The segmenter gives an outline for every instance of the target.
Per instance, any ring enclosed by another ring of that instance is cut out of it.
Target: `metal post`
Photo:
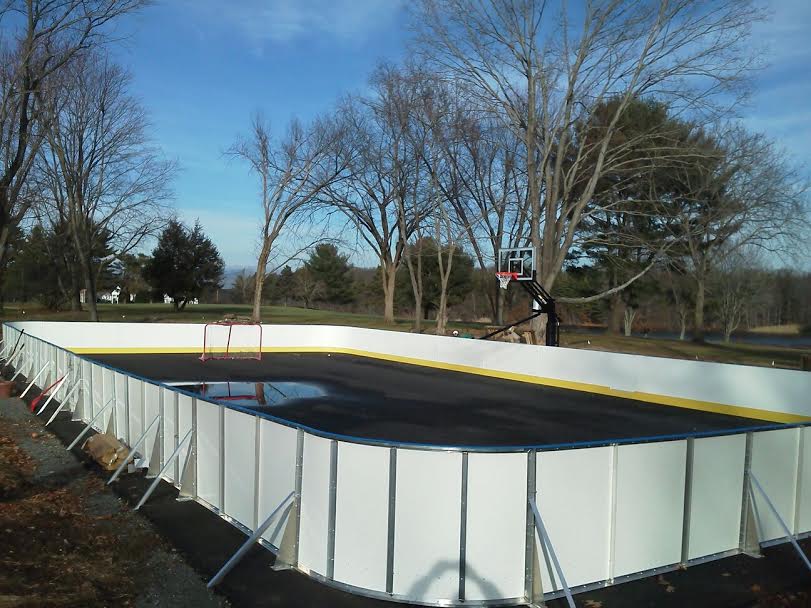
[[[255,464],[254,471],[254,513],[253,515],[255,528],[259,526],[261,491],[261,464],[262,460],[261,453],[261,417],[255,416],[255,449],[254,460]]]
[[[749,479],[752,485],[759,491],[770,510],[778,521],[780,525],[809,571],[811,571],[811,561],[805,554],[792,533],[765,491],[758,481],[754,473],[750,472]]]
[[[534,567],[535,559],[535,547],[534,536],[535,532],[534,521],[534,516],[529,501],[534,500],[536,493],[536,460],[537,454],[533,449],[527,453],[527,504],[525,538],[525,570],[524,574],[525,584],[525,595],[530,604],[536,600],[535,583],[539,581],[534,581],[535,571]]]
[[[691,520],[692,490],[693,480],[694,448],[695,438],[687,438],[686,460],[685,469],[685,483],[683,515],[682,542],[681,563],[686,564],[689,560],[689,547]]]
[[[66,449],[68,452],[77,445],[84,435],[92,428],[92,424],[102,415],[107,408],[114,403],[115,398],[111,397],[105,405],[100,409],[98,413],[94,415],[92,419],[90,420],[82,431]]]
[[[219,583],[239,562],[257,541],[267,529],[272,522],[285,506],[293,498],[295,493],[291,491],[264,521],[240,547],[207,584],[207,588],[211,588]],[[286,508],[289,510],[291,504]]]
[[[160,416],[156,416],[132,446],[128,454],[118,467],[107,483],[108,486],[113,483],[120,475],[126,465],[135,454],[137,449],[139,448],[141,444],[146,438],[152,427],[160,421]]]
[[[386,587],[386,592],[392,595],[393,591],[394,561],[396,498],[397,456],[397,447],[391,447],[389,451],[388,508],[387,537]]]
[[[548,551],[553,563],[560,583],[563,588],[564,592],[569,608],[576,608],[571,591],[567,583],[555,551],[550,539],[547,533],[534,498],[529,501],[534,515],[536,528],[538,532],[541,541]]]
[[[190,439],[194,431],[191,428],[177,446],[158,473],[150,486],[137,504],[134,510],[138,510],[149,498],[159,483],[163,474],[172,462],[173,463],[179,456],[179,454],[182,449]],[[188,451],[191,452],[191,447]]]
[[[32,357],[26,352],[25,352],[19,366],[15,371],[13,375],[10,380],[13,382],[18,376],[22,375],[24,370],[28,373],[30,373],[29,368],[33,368],[34,366]],[[23,364],[23,358],[26,361]]]
[[[82,385],[82,380],[78,380],[70,390],[66,396],[61,400],[58,406],[45,425],[46,427],[53,422],[56,417],[66,404],[67,405],[70,399],[78,388]]]
[[[617,502],[617,473],[618,451],[618,444],[611,444],[610,469],[610,478],[609,482],[610,486],[609,521],[608,540],[608,579],[612,584],[614,580],[615,560],[616,524]]]
[[[219,441],[219,506],[222,513],[226,513],[226,499],[225,482],[226,476],[225,472],[226,458],[226,448],[225,443],[226,439],[225,426],[225,408],[220,406],[218,415]]]
[[[297,567],[299,563],[300,537],[301,531],[301,502],[302,490],[303,468],[304,446],[304,431],[299,429],[297,433],[295,481],[295,499],[296,515],[294,531],[295,531],[293,551],[293,555],[294,559],[291,567]]]
[[[50,366],[50,362],[46,362],[37,373],[20,396],[21,399],[25,397],[25,396],[39,378],[44,371]]]
[[[469,464],[468,460],[469,456],[468,452],[462,452],[462,459],[461,485],[460,504],[460,538],[459,561],[459,577],[458,598],[461,603],[465,601],[466,554],[467,518],[468,471]]]
[[[45,402],[36,413],[37,416],[41,414],[47,407],[52,400],[62,387],[68,377],[65,375],[59,380],[57,385],[52,391],[48,398]]]
[[[330,473],[328,503],[327,567],[326,575],[329,580],[334,579],[335,556],[336,511],[337,501],[337,473],[338,451],[338,442],[335,440],[330,440]]]
[[[747,433],[746,438],[743,485],[742,490],[742,501],[741,522],[739,538],[739,547],[741,552],[751,557],[761,557],[760,549],[756,525],[756,518],[754,512],[752,499],[750,490],[751,486],[750,480],[753,445],[753,433]]]

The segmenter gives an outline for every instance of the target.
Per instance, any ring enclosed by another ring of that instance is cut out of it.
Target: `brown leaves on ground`
[[[27,478],[34,472],[34,462],[25,451],[18,446],[11,438],[2,434],[0,438],[0,500],[14,496],[25,486]]]
[[[95,515],[84,506],[85,498],[101,491],[101,480],[91,476],[57,488],[39,487],[30,479],[34,468],[32,459],[8,436],[0,437],[0,533],[3,541],[0,545],[0,608],[73,607],[132,606],[138,589],[135,578],[139,564],[147,558],[156,541],[150,534],[126,521],[123,513]]]
[[[803,591],[795,592],[770,592],[762,586],[758,584],[751,585],[750,590],[756,597],[756,603],[753,605],[759,608],[811,608],[811,595],[807,592]]]

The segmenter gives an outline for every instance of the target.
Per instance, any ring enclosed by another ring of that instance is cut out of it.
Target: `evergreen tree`
[[[224,263],[215,245],[203,232],[198,221],[191,231],[177,220],[171,220],[160,236],[158,244],[152,253],[152,259],[144,266],[144,276],[155,292],[156,296],[161,297],[166,294],[173,298],[175,311],[182,310],[188,301],[202,295],[205,291],[216,289],[222,286],[224,271]]]
[[[309,272],[312,280],[320,285],[316,299],[331,304],[349,304],[355,299],[355,295],[348,256],[340,254],[336,246],[332,244],[320,244],[315,247],[305,265]]]

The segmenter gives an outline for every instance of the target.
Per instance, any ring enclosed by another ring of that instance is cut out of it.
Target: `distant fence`
[[[93,348],[69,324],[4,324],[3,356],[9,356],[20,331],[25,329],[13,366],[43,387],[65,377],[55,397],[65,411],[99,431],[108,429],[138,452],[137,466],[147,469],[248,533],[266,526],[260,541],[279,556],[277,561],[327,584],[369,596],[432,604],[522,604],[566,593],[554,562],[556,557],[568,587],[574,592],[759,548],[758,543],[784,542],[811,532],[811,429],[801,424],[772,430],[574,449],[544,450],[531,447],[516,449],[408,445],[331,434],[234,406],[215,404],[178,389],[93,362],[49,341],[84,340],[79,349]],[[390,355],[421,358],[431,353],[436,361],[484,365],[475,355],[509,370],[528,360],[548,374],[565,372],[542,348],[507,344],[468,355],[476,343],[378,332],[368,350],[385,341]],[[329,348],[362,330],[348,332],[274,327],[265,335],[275,336],[277,348],[284,338],[303,348]],[[114,324],[116,348],[146,348],[145,325]],[[761,408],[786,406],[785,396],[795,389],[774,385],[771,403],[753,402]],[[148,338],[152,347],[177,347],[176,336],[160,342],[161,331]],[[715,399],[723,395],[717,376],[705,384]],[[185,326],[172,330],[190,336],[202,326]],[[619,364],[603,373],[622,381]],[[651,366],[653,376],[660,360],[634,358]],[[808,408],[808,392],[794,410]],[[758,481],[764,493],[752,491],[752,478]]]

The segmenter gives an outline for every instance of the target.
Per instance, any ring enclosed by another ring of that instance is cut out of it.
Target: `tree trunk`
[[[5,222],[1,230],[0,228],[0,311],[4,311],[4,304],[5,300],[4,293],[3,284],[5,277],[8,260],[7,250],[10,231],[9,227]],[[0,189],[0,209],[6,209],[6,198],[4,189]]]
[[[416,332],[421,333],[422,329],[423,310],[422,293],[422,244],[417,250],[417,263],[415,268],[414,263],[410,256],[411,251],[407,251],[406,260],[410,278],[414,300],[414,328]]]
[[[685,339],[686,333],[688,312],[685,306],[684,308],[679,310],[680,327],[680,331],[679,340],[682,341]]]
[[[87,260],[85,268],[85,278],[86,300],[88,307],[90,321],[95,322],[99,321],[98,314],[98,310],[96,301],[97,297],[95,278],[94,274],[89,266],[89,260]]]
[[[261,322],[261,311],[263,284],[264,284],[266,269],[270,251],[270,243],[266,237],[263,241],[263,245],[258,258],[256,272],[254,278],[254,286],[253,303],[251,320],[258,323]]]
[[[396,269],[393,263],[389,262],[384,262],[381,266],[381,275],[384,298],[384,321],[387,323],[394,323],[394,301],[395,289]]]
[[[497,287],[496,301],[496,305],[495,324],[500,326],[504,326],[504,314],[507,292],[507,290]]]
[[[624,315],[624,333],[625,337],[630,337],[632,334],[633,323],[636,315],[636,311],[630,306],[625,308]]]
[[[621,293],[616,293],[611,295],[610,300],[610,306],[607,327],[607,333],[614,335],[619,335],[621,332],[621,328],[626,310],[626,306]]]
[[[175,313],[179,312],[179,301],[178,297],[173,297],[172,299],[172,303],[174,311]]]
[[[696,294],[694,312],[694,323],[693,336],[692,340],[702,344],[705,340],[704,313],[705,303],[705,283],[703,278],[696,280]]]

